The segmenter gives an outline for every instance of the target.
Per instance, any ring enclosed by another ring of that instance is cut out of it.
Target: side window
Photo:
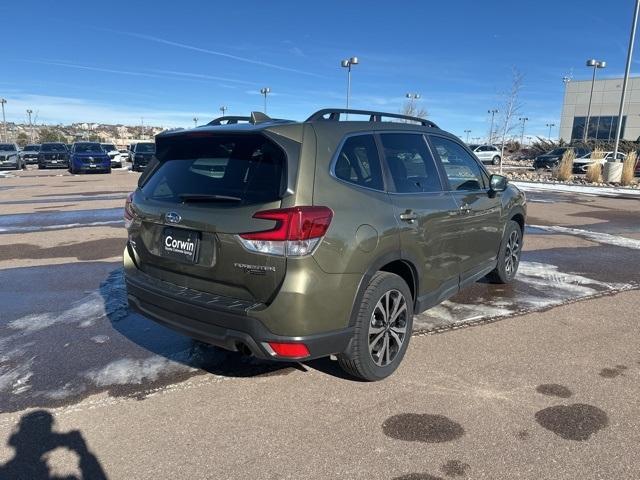
[[[483,174],[482,170],[478,164],[460,145],[455,142],[445,138],[437,136],[431,136],[431,141],[442,162],[452,190],[459,191],[480,190],[484,188]]]
[[[398,193],[427,192],[433,192],[442,191],[442,187],[436,166],[430,153],[423,135],[419,134],[391,133],[380,134],[386,161]]]
[[[488,151],[489,147],[485,146],[482,146],[477,149],[477,152],[484,152]]]
[[[349,137],[344,143],[336,161],[334,168],[335,176],[340,179],[360,186],[380,190],[384,189],[381,168],[379,161],[379,155],[373,135],[367,134]]]

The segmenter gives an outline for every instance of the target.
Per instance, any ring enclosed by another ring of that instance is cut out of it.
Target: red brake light
[[[326,232],[330,224],[333,214],[332,210],[327,207],[317,206],[302,206],[297,207],[263,211],[255,213],[253,218],[272,220],[276,221],[275,227],[269,230],[242,234],[239,236],[247,240],[282,241],[293,241],[306,240],[323,237]]]
[[[269,347],[270,346],[277,356],[281,357],[294,358],[301,358],[308,357],[310,354],[308,349],[305,344],[299,343],[286,343],[268,342]]]

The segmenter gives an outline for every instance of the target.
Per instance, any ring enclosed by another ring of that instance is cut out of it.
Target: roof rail
[[[246,122],[254,125],[267,122],[284,123],[289,123],[291,120],[272,118],[261,112],[253,111],[250,116],[225,116],[217,118],[206,124],[206,126],[217,126],[222,125],[237,124],[240,122]]]
[[[374,111],[337,108],[326,108],[318,111],[312,114],[306,121],[309,122],[311,121],[326,120],[340,121],[340,115],[343,114],[369,115],[369,122],[382,122],[382,118],[394,118],[406,120],[418,123],[425,127],[439,128],[435,123],[425,119],[401,114],[389,113]]]

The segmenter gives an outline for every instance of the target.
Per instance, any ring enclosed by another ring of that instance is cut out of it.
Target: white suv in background
[[[501,152],[496,146],[492,145],[486,145],[471,144],[469,147],[481,162],[486,164],[499,165],[501,157]]]

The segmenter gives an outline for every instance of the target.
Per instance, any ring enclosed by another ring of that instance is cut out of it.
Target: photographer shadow
[[[0,479],[59,480],[92,479],[100,480],[108,479],[97,458],[88,448],[85,440],[80,432],[76,430],[64,433],[53,432],[54,417],[46,410],[37,410],[21,417],[17,431],[9,437],[7,444],[15,450],[15,456],[6,463],[0,466]],[[79,458],[78,466],[81,476],[67,475],[63,477],[52,475],[47,460],[46,455],[60,448],[65,449],[76,454]]]

